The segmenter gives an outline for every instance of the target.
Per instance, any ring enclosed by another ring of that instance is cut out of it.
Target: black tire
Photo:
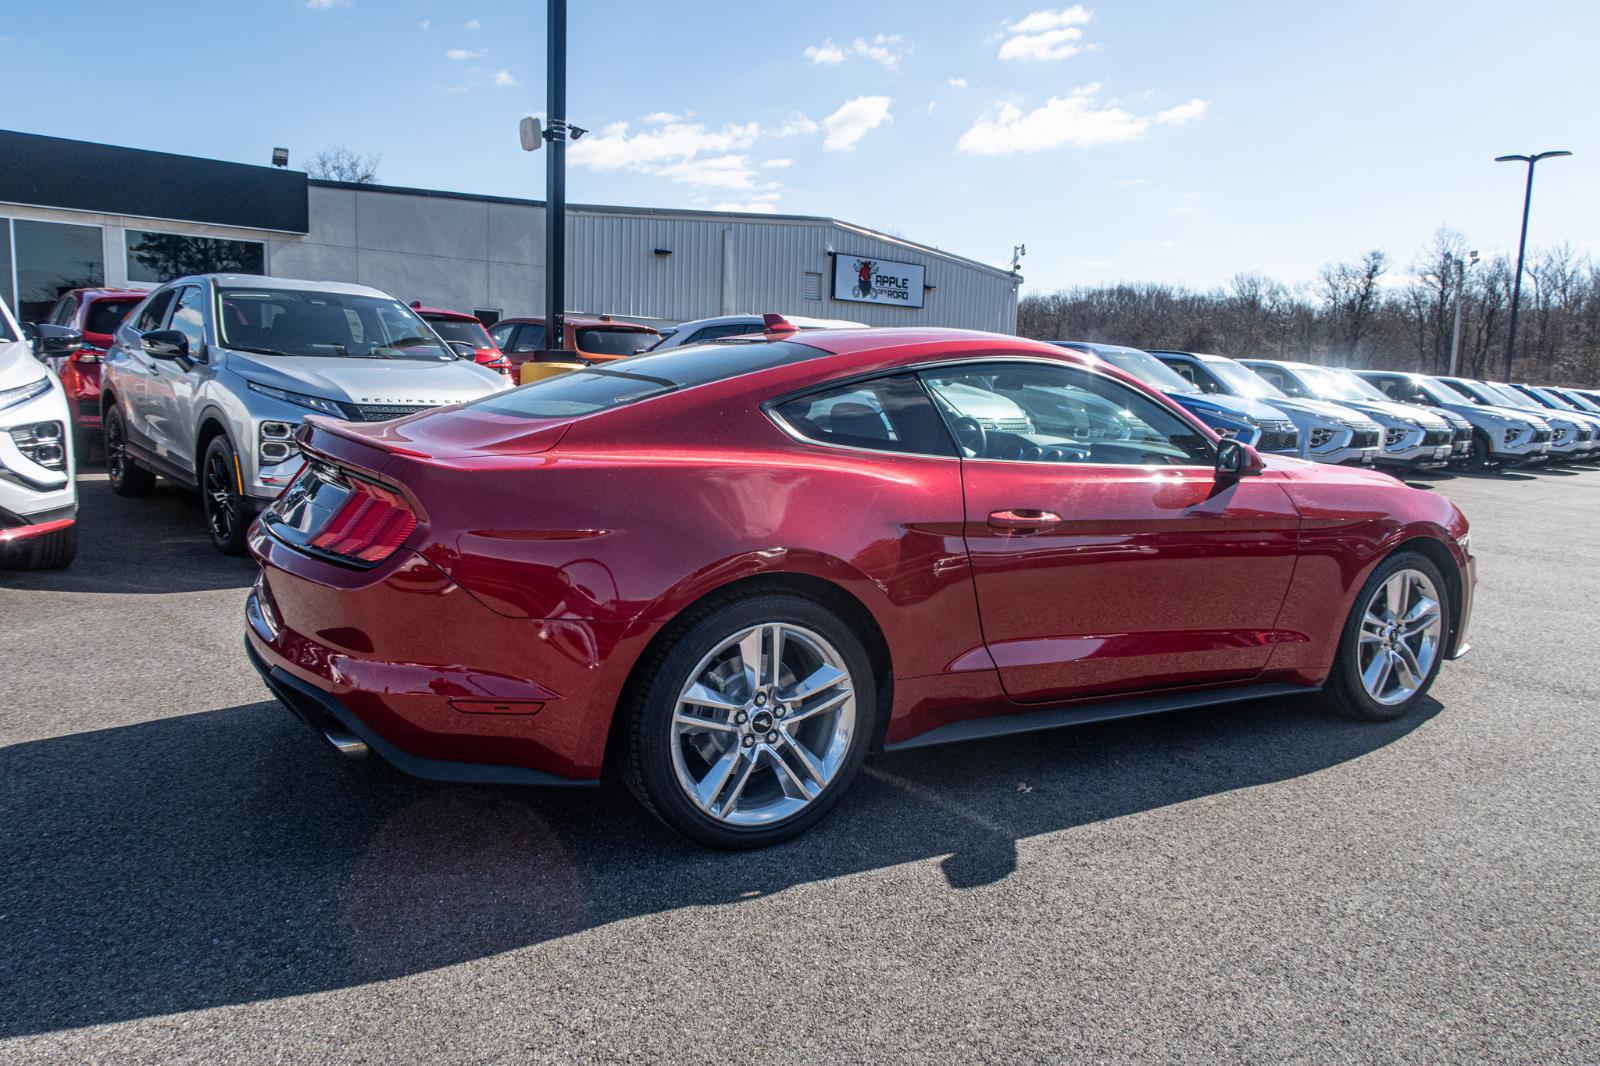
[[[0,568],[19,570],[43,570],[64,568],[72,563],[76,554],[78,537],[76,524],[38,536],[0,546]]]
[[[1322,693],[1324,704],[1339,714],[1362,721],[1377,722],[1397,720],[1412,712],[1425,698],[1442,665],[1449,640],[1452,615],[1449,588],[1438,568],[1429,558],[1417,552],[1402,550],[1391,555],[1376,567],[1356,596],[1343,630],[1333,666]],[[1405,569],[1420,571],[1432,582],[1438,598],[1443,624],[1436,653],[1415,693],[1403,702],[1391,704],[1381,703],[1368,692],[1360,673],[1360,640],[1362,619],[1377,590],[1396,572]]]
[[[1487,435],[1483,430],[1474,428],[1469,452],[1463,464],[1464,468],[1473,471],[1485,471],[1491,468],[1492,458],[1492,445]]]
[[[791,593],[759,593],[711,604],[678,621],[669,637],[657,643],[644,667],[630,706],[622,709],[629,715],[621,767],[631,790],[648,810],[671,828],[702,845],[722,849],[748,849],[771,845],[803,833],[827,814],[850,787],[877,731],[877,689],[873,668],[862,642],[836,614],[814,599]],[[699,808],[686,794],[675,770],[673,721],[679,694],[702,659],[731,635],[768,622],[805,628],[833,645],[843,662],[855,695],[856,717],[849,744],[835,772],[814,799],[792,816],[761,826],[737,826],[722,822]]]
[[[246,536],[251,516],[239,490],[239,469],[236,454],[226,435],[220,433],[208,443],[200,468],[199,477],[202,506],[213,545],[224,554],[236,556],[246,552]]]
[[[104,425],[108,479],[114,493],[121,496],[134,497],[147,495],[153,490],[156,475],[137,464],[126,452],[127,433],[124,419],[118,407],[112,406],[105,414]]]

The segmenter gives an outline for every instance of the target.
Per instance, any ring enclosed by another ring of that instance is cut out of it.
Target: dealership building
[[[545,209],[541,201],[318,180],[299,172],[0,130],[0,293],[24,321],[40,319],[61,290],[90,285],[149,287],[183,274],[229,271],[368,284],[411,302],[475,312],[486,321],[543,312]],[[1015,332],[1018,274],[884,233],[825,217],[601,206],[572,204],[567,212],[567,311],[611,315],[660,325],[725,314],[765,311],[862,321],[872,325],[934,325]]]

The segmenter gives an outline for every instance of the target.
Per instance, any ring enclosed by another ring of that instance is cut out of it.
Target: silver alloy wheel
[[[820,797],[848,755],[856,721],[856,696],[848,667],[839,651],[814,631],[786,623],[767,623],[739,631],[719,643],[690,673],[675,705],[671,735],[673,761],[680,787],[698,809],[720,822],[736,826],[770,825],[795,815]]]
[[[1402,569],[1389,576],[1375,591],[1364,610],[1360,627],[1358,663],[1365,691],[1378,703],[1391,706],[1408,701],[1424,684],[1439,653],[1443,626],[1441,603],[1432,578],[1418,570]]]

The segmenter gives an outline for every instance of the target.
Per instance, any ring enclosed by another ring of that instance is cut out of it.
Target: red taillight
[[[400,494],[383,486],[351,477],[349,484],[351,492],[325,528],[310,540],[310,546],[334,554],[374,563],[387,558],[396,551],[416,527],[416,517]]]
[[[84,344],[75,351],[71,357],[73,361],[88,364],[100,363],[107,350]]]

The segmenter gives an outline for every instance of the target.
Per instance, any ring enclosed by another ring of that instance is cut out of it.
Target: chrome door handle
[[[1047,530],[1061,523],[1063,519],[1054,512],[1023,508],[1014,508],[992,512],[988,518],[988,523],[991,528],[1013,533],[1022,532],[1037,532]]]

